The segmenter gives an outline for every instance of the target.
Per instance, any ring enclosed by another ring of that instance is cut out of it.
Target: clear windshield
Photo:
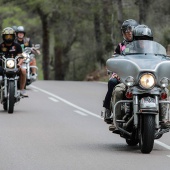
[[[148,40],[137,40],[139,41],[134,41],[126,45],[126,47],[123,51],[124,56],[125,55],[134,54],[148,54],[146,53],[153,54],[162,55],[166,55],[166,49],[160,44],[156,42]]]

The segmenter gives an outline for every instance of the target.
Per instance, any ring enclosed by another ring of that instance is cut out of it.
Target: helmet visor
[[[124,34],[125,33],[132,32],[134,28],[133,26],[129,25],[127,27],[122,30]]]
[[[13,35],[9,34],[5,34],[7,35],[4,35],[4,39],[8,40],[9,39],[13,39]]]

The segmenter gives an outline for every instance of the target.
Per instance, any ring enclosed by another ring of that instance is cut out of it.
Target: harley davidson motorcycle
[[[30,85],[32,82],[37,81],[35,80],[37,79],[32,77],[32,70],[30,69],[35,68],[36,70],[36,72],[37,72],[38,68],[39,67],[34,66],[30,66],[30,62],[31,62],[34,57],[35,59],[35,55],[38,54],[38,55],[40,54],[39,50],[40,48],[40,44],[37,44],[33,47],[26,47],[23,52],[22,54],[24,57],[24,62],[22,67],[26,69],[27,73],[26,78],[27,76],[26,82],[26,86]],[[36,78],[37,77],[37,74],[36,74]]]
[[[8,113],[12,114],[14,110],[14,106],[16,102],[19,102],[21,98],[20,93],[19,89],[18,91],[19,75],[19,69],[17,66],[17,61],[19,58],[23,58],[22,56],[18,56],[14,58],[5,58],[5,56],[1,56],[2,65],[4,70],[3,72],[3,76],[1,76],[0,89],[0,101],[3,105],[4,110],[7,110],[8,112]]]
[[[164,133],[169,132],[169,128],[167,126],[166,128],[162,127],[163,117],[167,120],[170,120],[169,107],[170,102],[168,96],[168,86],[170,82],[170,58],[167,56],[165,48],[160,44],[156,42],[152,41],[144,40],[137,40],[139,41],[134,41],[128,44],[122,54],[109,59],[108,59],[106,64],[109,71],[116,73],[120,78],[121,82],[125,85],[124,95],[123,99],[116,102],[112,101],[111,104],[113,121],[117,129],[112,132],[118,134],[125,139],[127,144],[132,146],[139,144],[140,149],[142,153],[149,153],[152,151],[154,144],[154,140],[161,138]],[[112,100],[115,96],[113,94]]]

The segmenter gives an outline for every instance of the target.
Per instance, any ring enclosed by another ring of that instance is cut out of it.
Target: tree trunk
[[[64,78],[62,66],[63,66],[62,62],[63,50],[60,48],[56,46],[54,48],[54,56],[55,54],[54,61],[54,72],[55,72],[54,76],[55,80],[64,80]]]
[[[112,23],[111,19],[112,11],[111,13],[112,9],[112,0],[103,0],[103,25],[105,33],[105,43],[104,41],[105,47],[105,51],[109,52],[112,51],[113,51],[113,45],[111,37],[112,30],[110,29],[112,29],[111,24]]]
[[[49,78],[49,34],[48,19],[47,20],[48,16],[47,14],[46,16],[40,8],[37,8],[37,11],[41,19],[42,25],[42,29],[43,33],[42,38],[42,55],[43,53],[42,65],[44,80],[48,80]]]
[[[96,46],[96,56],[97,60],[101,65],[101,66],[105,64],[105,62],[103,58],[102,59],[103,53],[102,44],[101,35],[100,20],[100,18],[99,13],[95,12],[94,15],[94,30],[95,34]]]
[[[121,28],[123,21],[123,13],[122,0],[117,0],[118,10],[117,11],[117,15],[119,26],[119,28]]]
[[[140,0],[138,1],[139,9],[139,23],[141,24],[146,23],[147,15],[150,3],[149,0]]]

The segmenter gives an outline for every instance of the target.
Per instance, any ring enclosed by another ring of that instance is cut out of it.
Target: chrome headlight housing
[[[27,57],[27,53],[23,52],[22,55],[24,59],[25,61]]]
[[[169,84],[169,79],[165,77],[163,77],[160,81],[161,88],[162,87],[167,87]]]
[[[141,75],[139,81],[140,86],[145,89],[151,89],[155,86],[156,82],[156,79],[154,75],[150,73],[145,73]]]
[[[135,81],[133,77],[132,76],[128,76],[125,81],[126,85],[129,86],[133,86],[135,83]]]
[[[14,68],[15,64],[14,60],[8,60],[6,63],[7,68]]]

